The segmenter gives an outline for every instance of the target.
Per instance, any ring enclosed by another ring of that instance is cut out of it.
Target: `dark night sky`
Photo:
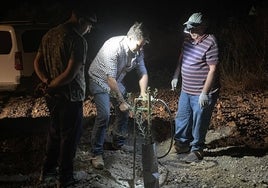
[[[181,29],[182,25],[193,12],[202,11],[208,15],[214,24],[219,25],[226,21],[230,17],[242,18],[248,15],[248,13],[252,5],[262,6],[264,0],[185,0],[175,1],[177,0],[156,0],[152,1],[140,0],[125,1],[121,0],[106,0],[108,1],[100,0],[95,2],[91,0],[84,0],[91,3],[91,5],[95,8],[98,19],[98,24],[95,26],[103,32],[112,35],[125,32],[134,21],[142,21],[148,24],[152,30],[159,29]],[[68,17],[65,11],[67,9],[65,6],[71,3],[77,2],[82,0],[41,0],[37,1],[31,0],[9,0],[6,6],[0,5],[0,21],[8,19],[29,19],[33,14],[35,20],[42,20],[42,22],[48,22],[55,25],[65,21]]]
[[[217,17],[219,16],[223,17],[228,16],[240,16],[246,14],[249,8],[253,4],[259,4],[265,0],[190,0],[182,0],[178,1],[172,0],[160,0],[150,1],[142,0],[124,1],[120,0],[116,1],[114,0],[106,1],[100,0],[95,2],[91,0],[88,0],[96,9],[100,17],[111,18],[118,18],[118,17],[131,19],[144,18],[156,19],[177,20],[182,16],[188,16],[190,12],[197,11],[204,11],[212,15]],[[30,0],[13,0],[7,2],[7,6],[1,5],[1,16],[11,9],[22,9],[22,7],[28,6],[39,7],[39,9],[49,9],[53,4],[58,3],[62,3],[63,6],[71,2],[71,3],[81,1],[79,0],[42,0],[38,1]]]
[[[236,17],[242,17],[247,15],[251,5],[260,5],[266,0],[186,0],[182,0],[178,1],[174,0],[134,0],[130,1],[124,0],[100,0],[96,1],[88,0],[84,0],[91,4],[96,10],[98,21],[98,27],[103,27],[104,26],[117,28],[121,31],[121,28],[129,27],[134,21],[142,21],[148,23],[153,29],[158,28],[163,28],[176,27],[178,30],[193,12],[202,11],[209,15],[214,23],[219,24],[225,21],[229,17],[235,16]],[[82,0],[38,0],[40,1],[32,0],[9,0],[6,6],[1,5],[0,10],[0,21],[5,19],[10,16],[14,19],[16,19],[16,13],[18,18],[23,19],[23,17],[33,14],[37,15],[36,17],[41,17],[47,15],[43,20],[55,24],[65,21],[68,17],[63,13],[65,6],[71,3],[80,1]],[[110,34],[117,33],[117,31],[115,31]],[[60,8],[62,10],[56,10]]]
[[[87,0],[95,8],[98,18],[98,22],[94,30],[96,41],[92,41],[98,46],[109,37],[116,35],[125,34],[134,21],[144,21],[148,26],[152,33],[161,33],[160,40],[158,36],[156,38],[158,44],[154,43],[152,45],[164,46],[162,40],[166,40],[167,35],[174,35],[175,31],[179,35],[182,30],[182,25],[193,12],[201,11],[209,15],[210,18],[217,27],[222,25],[231,17],[236,17],[239,19],[248,16],[248,13],[252,5],[261,6],[267,1],[263,0],[182,0],[178,1],[174,0],[156,0],[152,1],[140,0],[125,1],[119,0],[118,1],[112,0],[99,0],[94,3],[92,0]],[[65,21],[68,17],[65,11],[66,7],[64,7],[70,3],[77,2],[81,0],[41,0],[37,1],[31,0],[9,0],[6,6],[0,5],[0,21],[7,19],[24,19],[33,15],[37,18],[50,23],[57,24]]]
[[[148,25],[151,32],[151,41],[147,48],[146,58],[149,66],[159,70],[168,67],[175,67],[177,61],[178,51],[183,35],[183,24],[192,13],[199,11],[206,13],[210,18],[215,28],[220,30],[224,24],[226,24],[230,18],[235,18],[238,20],[242,20],[248,17],[249,9],[254,5],[261,8],[266,7],[267,11],[267,0],[178,0],[156,0],[152,1],[144,0],[135,0],[129,1],[117,0],[98,0],[95,4],[92,0],[88,0],[95,9],[98,18],[98,22],[93,30],[87,37],[91,46],[90,55],[93,57],[106,39],[113,36],[126,34],[130,26],[136,21],[143,21]],[[0,21],[8,19],[29,19],[33,14],[35,20],[52,23],[54,25],[64,22],[68,19],[70,13],[66,13],[67,4],[80,1],[80,0],[17,0],[9,0],[6,6],[0,5]]]

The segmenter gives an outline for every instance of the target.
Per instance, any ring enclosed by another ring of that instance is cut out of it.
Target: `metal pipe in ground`
[[[158,163],[155,146],[155,143],[151,143],[153,144],[143,144],[142,147],[142,161],[143,171],[144,187],[147,188],[159,188],[159,179],[160,175],[158,172]]]

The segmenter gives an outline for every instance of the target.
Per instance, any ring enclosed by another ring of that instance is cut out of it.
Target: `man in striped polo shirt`
[[[178,64],[171,82],[172,89],[175,89],[177,85],[179,76],[181,76],[182,82],[181,91],[178,103],[178,110],[175,119],[176,130],[174,138],[174,148],[178,154],[185,153],[189,153],[183,160],[187,163],[202,161],[204,155],[203,151],[205,144],[205,139],[212,115],[213,109],[217,101],[220,87],[218,68],[219,64],[218,49],[216,38],[211,34],[207,34],[208,23],[203,14],[199,12],[193,14],[189,17],[188,21],[184,23],[185,27],[184,32],[191,37],[185,37]]]

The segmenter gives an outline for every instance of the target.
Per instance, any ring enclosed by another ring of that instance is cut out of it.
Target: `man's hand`
[[[177,86],[178,80],[179,79],[175,78],[173,79],[172,79],[171,83],[171,87],[173,91],[175,90]]]
[[[124,111],[128,111],[130,109],[130,105],[126,102],[122,102],[119,107],[120,110],[124,112]]]
[[[142,98],[143,100],[147,100],[147,93],[143,92],[144,93],[141,92],[139,96],[139,98]]]
[[[40,83],[35,87],[34,92],[34,96],[37,97],[42,97],[46,95],[47,94],[48,86],[46,83],[40,82],[42,83]]]
[[[202,92],[199,97],[199,101],[198,102],[201,108],[207,106],[209,103],[209,99],[208,94],[207,94],[203,92]]]

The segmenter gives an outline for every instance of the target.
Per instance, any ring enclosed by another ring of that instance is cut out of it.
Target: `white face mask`
[[[90,33],[90,32],[92,28],[92,24],[86,24],[85,27],[84,32],[83,30],[82,35],[86,35],[84,34]]]
[[[84,34],[90,33],[90,32],[92,28],[93,27],[91,22],[87,21],[82,18],[80,18],[79,21],[81,35],[86,35]]]

